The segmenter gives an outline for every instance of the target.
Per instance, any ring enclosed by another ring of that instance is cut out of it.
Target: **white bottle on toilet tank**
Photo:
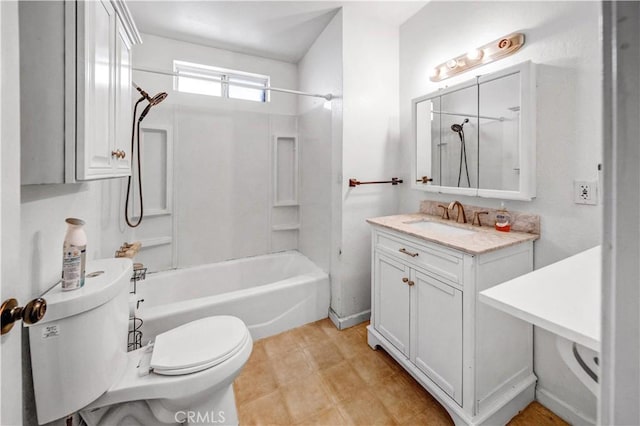
[[[78,289],[84,285],[85,277],[86,253],[87,237],[83,227],[85,223],[83,220],[74,218],[66,218],[66,222],[68,226],[63,245],[63,262],[62,285],[62,290],[66,291]]]

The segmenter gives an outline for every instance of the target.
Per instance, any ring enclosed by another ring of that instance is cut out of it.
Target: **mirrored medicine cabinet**
[[[530,200],[535,197],[536,168],[535,157],[535,78],[534,65],[529,61],[518,65],[477,77],[472,80],[414,99],[412,104],[415,144],[412,188],[426,191],[503,199]]]

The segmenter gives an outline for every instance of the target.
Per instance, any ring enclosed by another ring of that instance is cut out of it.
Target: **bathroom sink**
[[[472,235],[477,231],[473,230],[465,229],[437,222],[428,221],[422,220],[418,220],[420,221],[406,222],[404,223],[409,226],[418,230],[427,231],[432,231],[439,234],[457,236]]]

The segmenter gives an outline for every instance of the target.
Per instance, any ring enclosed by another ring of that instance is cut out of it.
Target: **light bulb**
[[[472,49],[466,55],[468,59],[474,61],[478,60],[482,58],[484,54],[483,50],[479,49]]]
[[[434,78],[438,77],[440,73],[440,71],[439,67],[434,67],[430,72],[429,77],[433,79]]]
[[[457,67],[458,63],[459,62],[455,59],[450,59],[452,60],[447,61],[446,65],[449,69],[453,69]]]

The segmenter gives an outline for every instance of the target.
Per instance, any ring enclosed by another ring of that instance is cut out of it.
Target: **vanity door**
[[[376,252],[374,262],[374,301],[375,305],[374,328],[405,355],[409,356],[409,344],[410,296],[410,268],[395,259]]]
[[[415,346],[415,365],[423,372],[458,404],[462,407],[462,352],[463,348],[462,335],[463,328],[462,295],[461,291],[428,275],[413,269],[414,295],[415,317],[414,337],[412,341]]]

